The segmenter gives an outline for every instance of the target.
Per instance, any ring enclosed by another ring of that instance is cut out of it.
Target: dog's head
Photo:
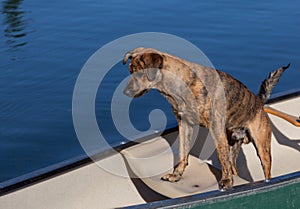
[[[123,61],[125,65],[129,58],[131,60],[129,66],[131,76],[129,81],[127,85],[124,90],[124,94],[130,97],[138,97],[144,94],[150,90],[150,89],[155,88],[155,84],[159,82],[161,78],[161,71],[160,71],[163,67],[163,58],[161,54],[154,50],[141,48],[138,48],[125,54]]]

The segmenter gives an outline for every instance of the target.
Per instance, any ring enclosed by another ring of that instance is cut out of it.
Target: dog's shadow
[[[241,149],[237,160],[238,161],[238,165],[237,166],[239,175],[238,176],[250,182],[253,182],[253,178],[249,169],[246,162],[247,162],[246,156],[245,155],[243,151],[243,149]],[[208,159],[212,161],[213,166],[209,166],[210,170],[214,175],[217,181],[220,181],[221,179],[221,166],[218,160],[217,154],[216,150],[211,156],[211,157]],[[216,169],[216,168],[218,168],[217,172]],[[242,168],[241,166],[242,164]]]
[[[300,139],[296,140],[293,139],[293,140],[290,139],[286,136],[271,122],[271,125],[273,133],[275,137],[275,138],[280,145],[290,147],[298,151],[300,151],[300,147],[299,142],[300,144]]]
[[[292,140],[281,132],[275,125],[271,122],[272,131],[275,139],[280,145],[280,146],[284,146],[289,147],[296,150],[296,151],[300,151],[300,147],[299,142],[300,144],[300,139],[294,139]],[[253,182],[253,178],[251,174],[251,172],[247,165],[247,159],[244,152],[243,153],[243,149],[241,149],[238,158],[238,166],[239,176],[244,179],[250,182]],[[218,168],[222,168],[221,167],[219,163],[216,151],[211,155],[210,159],[214,165]],[[211,168],[211,171],[215,176],[218,181],[221,177],[219,172],[218,171],[217,173],[215,168]]]

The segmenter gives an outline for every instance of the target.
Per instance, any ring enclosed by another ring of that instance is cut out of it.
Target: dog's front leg
[[[226,134],[224,133],[220,133],[219,131],[219,137],[214,139],[216,144],[216,149],[218,154],[218,158],[222,168],[222,177],[219,183],[220,190],[229,190],[233,185],[232,168],[231,161],[229,155],[230,150]],[[216,136],[215,134],[212,135]]]
[[[190,150],[191,143],[193,131],[193,127],[185,121],[181,119],[178,123],[179,127],[179,146],[178,163],[175,167],[173,173],[164,175],[161,179],[166,181],[175,182],[179,181],[181,178],[185,169],[188,164],[188,158]]]

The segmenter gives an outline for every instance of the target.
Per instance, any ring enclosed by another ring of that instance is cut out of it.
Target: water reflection
[[[2,2],[2,13],[4,16],[4,22],[3,20],[4,28],[4,35],[6,39],[5,43],[8,45],[10,50],[17,49],[15,48],[21,47],[27,44],[27,41],[23,38],[28,34],[28,30],[26,29],[28,22],[29,21],[25,19],[24,14],[26,13],[22,8],[22,6],[23,0],[5,0],[3,1]]]

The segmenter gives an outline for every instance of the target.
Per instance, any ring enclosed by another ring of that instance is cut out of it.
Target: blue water
[[[252,90],[256,92],[260,83],[269,71],[291,62],[291,69],[285,73],[274,92],[299,88],[300,68],[300,4],[297,0],[285,1],[240,1],[236,0],[226,1],[199,1],[195,0],[186,2],[176,0],[154,1],[146,1],[134,0],[130,1],[112,0],[108,1],[90,0],[47,0],[2,0],[0,8],[0,71],[0,182],[13,178],[84,153],[77,139],[72,122],[72,95],[76,80],[83,65],[92,54],[103,45],[125,35],[142,32],[163,32],[179,36],[193,43],[203,51],[217,68],[227,72],[240,80]],[[104,130],[106,138],[113,144],[124,140],[116,130],[111,119],[109,103],[113,92],[112,87],[128,75],[127,68],[119,63],[105,80],[107,89],[103,88],[97,95],[96,104],[97,117],[104,124],[99,128]],[[140,130],[148,130],[148,114],[154,108],[163,107],[168,117],[168,127],[176,124],[168,103],[154,91],[136,101],[133,115],[140,115],[132,120],[134,125]]]

